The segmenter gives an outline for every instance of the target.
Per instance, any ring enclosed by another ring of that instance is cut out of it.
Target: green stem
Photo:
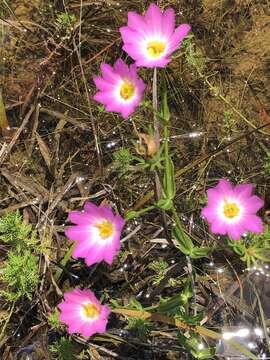
[[[67,263],[71,257],[71,256],[76,244],[76,242],[74,242],[70,247],[66,253],[64,257],[61,261],[60,264],[64,267],[65,267]],[[61,276],[63,271],[63,269],[59,268],[56,272],[54,276],[54,278],[56,282],[57,283]]]
[[[3,98],[2,94],[2,90],[0,88],[0,128],[3,130],[1,131],[10,129],[6,114]]]

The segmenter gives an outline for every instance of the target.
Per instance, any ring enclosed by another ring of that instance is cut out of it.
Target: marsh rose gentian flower
[[[58,306],[61,312],[59,319],[68,326],[68,330],[69,334],[78,333],[85,337],[89,337],[96,333],[103,333],[106,331],[106,327],[108,320],[108,316],[110,312],[108,305],[101,305],[97,298],[95,296],[93,292],[89,290],[74,289],[74,290],[64,293],[64,299]]]
[[[241,236],[248,231],[256,233],[260,233],[263,232],[263,227],[262,220],[256,214],[259,209],[263,207],[264,201],[257,196],[252,195],[253,185],[251,184],[242,184],[234,186],[226,178],[219,181],[217,186],[207,191],[208,197],[208,202],[206,207],[202,211],[202,215],[206,218],[210,225],[211,232],[215,234],[219,234],[223,235],[228,234],[231,239],[235,240],[239,240]]]
[[[108,112],[118,112],[126,119],[134,112],[136,108],[141,102],[146,85],[137,75],[137,68],[135,64],[128,66],[122,59],[118,59],[113,67],[105,63],[101,64],[102,77],[94,77],[94,82],[96,86],[100,91],[95,94],[94,99],[103,104]]]
[[[158,6],[152,3],[149,7],[144,16],[142,16],[134,12],[128,12],[128,25],[120,28],[120,30],[124,44],[123,48],[131,58],[135,60],[137,66],[152,68],[155,67],[165,67],[170,61],[171,54],[180,46],[182,41],[187,35],[191,28],[189,24],[182,24],[175,29],[175,13],[173,9],[169,8],[163,13]]]
[[[73,258],[84,258],[88,266],[103,260],[109,264],[112,264],[113,258],[118,252],[120,248],[120,236],[125,223],[124,219],[118,215],[114,215],[110,207],[106,205],[100,205],[99,207],[90,202],[86,202],[83,211],[73,211],[69,213],[68,219],[77,225],[69,227],[65,234],[68,238],[77,242],[72,254]]]

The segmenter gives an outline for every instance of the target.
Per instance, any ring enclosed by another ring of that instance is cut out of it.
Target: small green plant
[[[149,334],[149,333],[151,329],[151,325],[148,321],[141,319],[129,317],[128,319],[128,323],[125,328],[129,330],[136,336],[142,340],[145,340]]]
[[[53,357],[53,359],[62,360],[76,360],[75,347],[72,341],[63,337],[57,342],[57,343],[49,347],[49,349]]]
[[[61,30],[65,32],[66,36],[70,35],[75,25],[77,20],[75,15],[63,12],[57,15],[57,24],[60,29]]]
[[[25,223],[19,211],[6,214],[0,218],[0,240],[10,245],[11,246],[1,274],[1,278],[6,284],[6,289],[1,291],[1,295],[5,296],[6,299],[10,301],[17,301],[19,298],[24,297],[31,299],[32,294],[35,290],[39,281],[38,263],[38,259],[34,254],[34,252],[40,251],[37,241],[36,232],[33,230],[31,225]]]
[[[57,308],[56,310],[55,308],[54,312],[51,313],[48,318],[48,322],[53,329],[57,329],[61,327],[61,323],[59,317],[60,314]]]
[[[258,262],[270,262],[269,256],[270,250],[270,230],[268,226],[265,226],[264,232],[262,234],[248,233],[248,234],[245,240],[235,241],[229,240],[228,242],[230,246],[234,251],[238,255],[239,255],[241,260],[246,263],[247,267],[250,267]]]
[[[133,158],[128,148],[122,148],[113,153],[114,164],[116,169],[119,174],[120,177],[126,174],[129,170],[131,162]]]
[[[10,301],[15,301],[22,297],[26,296],[30,300],[32,296],[32,292],[36,289],[36,287],[39,281],[38,268],[38,260],[29,250],[25,250],[20,253],[10,251],[8,255],[8,259],[5,267],[3,271],[2,278],[7,284],[7,291],[0,292]]]
[[[263,168],[266,175],[270,175],[270,152],[267,152],[266,157],[264,161],[264,163]]]
[[[200,72],[204,69],[206,60],[202,55],[202,54],[198,48],[196,48],[196,46],[194,42],[194,35],[190,33],[183,41],[183,46],[185,53],[186,60],[189,66],[196,69]]]
[[[31,225],[24,222],[21,214],[17,211],[18,212],[12,212],[5,215],[0,218],[0,240],[6,243],[8,243],[19,252],[24,249],[28,249],[31,248],[36,250],[38,249],[36,232],[33,230]]]
[[[153,282],[154,285],[158,285],[164,278],[166,273],[166,271],[168,268],[168,264],[166,261],[162,260],[156,260],[158,261],[154,261],[150,264],[149,265],[149,269],[153,270],[156,274],[154,277]]]
[[[224,129],[228,132],[230,132],[235,128],[236,122],[235,118],[232,111],[227,110],[223,112],[223,117]]]
[[[178,336],[179,341],[181,345],[188,349],[195,359],[202,359],[200,360],[207,359],[213,359],[215,353],[215,349],[213,348],[208,347],[206,343],[201,339],[201,337],[195,334],[190,334],[192,335],[188,338],[185,336],[179,333]]]

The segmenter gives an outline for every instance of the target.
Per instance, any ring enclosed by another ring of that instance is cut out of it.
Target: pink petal
[[[152,33],[158,36],[159,35],[161,34],[162,28],[162,13],[160,9],[156,4],[152,3],[151,3],[147,11],[146,10],[145,19],[146,21],[148,26],[150,26],[151,30]]]
[[[169,41],[169,51],[170,53],[176,50],[180,45],[182,41],[187,35],[191,29],[190,25],[186,24],[182,24],[176,29],[174,33],[171,37]]]
[[[81,241],[89,238],[90,233],[91,234],[89,226],[83,225],[80,225],[76,226],[72,226],[65,231],[65,234],[69,239],[77,241]]]
[[[89,213],[95,213],[97,210],[98,208],[99,207],[94,204],[90,202],[86,202],[84,206],[84,210]]]
[[[164,57],[157,60],[151,60],[151,61],[145,58],[141,57],[140,59],[136,61],[136,65],[139,67],[156,68],[154,67],[162,68],[166,67],[169,62],[170,62],[170,58],[166,58]]]
[[[171,7],[164,12],[162,22],[162,33],[168,38],[173,34],[175,26],[175,13],[173,9]]]
[[[114,67],[114,69],[117,73],[121,75],[121,77],[125,77],[125,76],[129,75],[129,68],[127,64],[121,59],[119,59],[115,62]]]
[[[73,211],[69,213],[68,218],[70,221],[76,224],[89,225],[89,215],[90,214],[79,211]]]
[[[208,204],[206,204],[210,207],[215,207],[224,199],[224,195],[217,187],[215,188],[214,188],[207,190],[208,202]]]
[[[134,12],[128,12],[128,27],[129,27],[134,30],[139,31],[145,31],[146,29],[146,24],[143,16],[140,15]]]
[[[233,240],[239,240],[241,237],[246,231],[245,227],[244,227],[241,222],[240,224],[232,224],[229,226],[228,227],[228,233],[229,237]]]
[[[226,224],[222,222],[217,219],[215,220],[217,221],[212,222],[210,226],[211,230],[212,233],[217,234],[225,235],[227,232]]]
[[[257,196],[254,195],[244,200],[243,203],[245,211],[245,213],[249,214],[247,213],[253,214],[255,213],[264,206],[264,201],[260,198]]]
[[[216,220],[217,219],[217,215],[216,208],[212,206],[207,206],[202,209],[202,216],[206,218],[209,223],[210,221],[210,223]]]
[[[219,179],[219,182],[216,187],[217,190],[224,193],[224,194],[228,193],[232,193],[233,189],[233,187],[229,180],[225,179],[221,179],[220,181]]]
[[[253,185],[254,184],[239,184],[234,187],[234,192],[239,196],[244,198],[248,197],[252,195]]]
[[[120,79],[119,75],[117,74],[111,66],[105,63],[102,63],[101,66],[101,70],[103,78],[108,81],[112,83],[117,83]]]
[[[247,230],[256,233],[261,233],[264,231],[263,226],[263,224],[261,218],[255,215],[249,215],[245,217],[245,223],[244,223]]]
[[[102,91],[107,91],[111,90],[112,86],[112,83],[105,80],[101,77],[96,76],[96,77],[93,78],[93,80],[97,88]]]
[[[141,48],[136,45],[136,42],[135,44],[125,43],[123,47],[121,48],[134,60],[141,59],[145,59],[145,57],[142,53]],[[137,66],[137,63],[136,64]]]
[[[93,98],[95,100],[105,105],[110,104],[111,104],[114,99],[111,91],[105,91],[107,92],[102,91],[104,92],[99,92],[94,95]]]
[[[139,43],[140,45],[139,40],[141,39],[141,35],[136,31],[126,26],[122,27],[119,30],[121,34],[124,44],[132,44],[134,47],[139,48],[140,48]]]

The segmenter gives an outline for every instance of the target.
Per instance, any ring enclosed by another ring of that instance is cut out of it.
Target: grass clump
[[[128,319],[128,323],[126,327],[126,329],[131,331],[135,336],[142,340],[145,340],[149,334],[151,329],[151,324],[147,321],[143,319],[141,319],[129,317]]]
[[[38,260],[34,253],[40,251],[37,241],[36,232],[33,230],[31,225],[25,223],[19,212],[15,212],[9,213],[0,218],[0,240],[10,245],[12,249],[10,249],[2,270],[1,279],[6,285],[6,289],[1,291],[1,293],[8,301],[17,301],[19,298],[24,297],[31,299],[32,295],[36,288],[39,281]]]
[[[122,148],[113,153],[114,164],[115,168],[119,175],[119,177],[123,176],[124,175],[129,171],[131,163],[133,158],[128,148]]]
[[[0,240],[4,242],[9,244],[19,252],[24,249],[28,248],[32,248],[37,249],[37,239],[36,232],[34,232],[31,225],[23,222],[23,217],[17,210],[16,212],[12,212],[5,215],[0,218]]]
[[[36,287],[39,281],[38,266],[38,260],[29,250],[25,250],[18,254],[16,251],[10,251],[8,255],[8,259],[2,275],[2,279],[7,283],[7,291],[3,291],[2,293],[7,299],[11,301],[15,301],[22,297],[26,296],[28,299],[32,299],[32,293]]]
[[[267,152],[266,157],[264,161],[264,165],[263,166],[264,172],[266,175],[270,175],[270,152]]]
[[[63,337],[57,342],[57,343],[51,346],[50,347],[49,349],[53,357],[53,359],[62,360],[74,360],[76,359],[75,352],[75,347],[72,341]]]
[[[156,274],[154,277],[153,285],[158,285],[164,278],[169,265],[168,264],[166,261],[162,260],[156,260],[158,261],[153,261],[150,265],[149,263],[149,268],[155,272]]]

